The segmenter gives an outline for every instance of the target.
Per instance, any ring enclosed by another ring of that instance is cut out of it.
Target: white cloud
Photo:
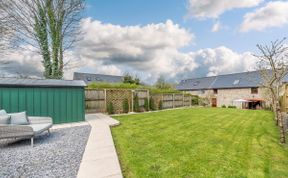
[[[190,17],[199,19],[212,18],[217,18],[226,11],[231,10],[237,8],[245,8],[254,7],[260,4],[263,0],[188,0],[188,8],[187,6],[188,12],[187,17]]]
[[[72,61],[65,72],[65,78],[71,79],[74,71],[90,72],[106,74],[119,75],[129,72],[139,76],[145,82],[150,84],[155,82],[159,75],[165,75],[166,79],[170,81],[178,81],[184,78],[188,78],[209,75],[213,75],[245,71],[251,69],[255,61],[250,53],[237,53],[226,47],[210,48],[203,49],[193,52],[182,52],[180,48],[185,47],[191,43],[193,39],[193,34],[175,24],[169,20],[165,23],[153,24],[142,26],[121,26],[94,21],[88,18],[81,21],[84,34],[84,38],[77,45],[75,51],[68,51],[65,55],[65,59]],[[41,76],[43,69],[41,62],[41,55],[34,53],[29,50],[16,50],[12,52],[4,58],[13,61],[14,66],[5,69],[6,72],[13,73],[17,72],[26,75]]]
[[[247,13],[244,17],[244,20],[240,28],[240,31],[245,32],[252,30],[260,31],[270,27],[279,27],[288,24],[288,1],[274,1],[266,4],[265,6],[255,10],[255,11],[251,13]]]
[[[218,32],[219,30],[223,28],[222,24],[218,21],[217,22],[213,24],[211,31],[214,32]]]
[[[228,48],[224,46],[219,46],[221,47],[213,48],[208,48],[199,50],[193,53],[192,52],[193,57],[199,65],[202,68],[199,70],[205,71],[206,75],[209,76],[217,75],[222,74],[226,74],[238,72],[249,71],[254,70],[256,66],[256,61],[257,61],[253,55],[252,56],[250,52],[239,53],[235,52]]]
[[[5,64],[1,63],[0,66],[1,70],[0,74],[6,76],[18,76],[20,75],[34,77],[40,77],[42,74],[43,67],[40,59],[41,59],[39,54],[35,52],[32,52],[35,50],[32,46],[28,45],[24,46],[20,46],[19,50],[14,50],[6,51],[4,55],[3,52],[0,56],[1,61],[8,62]]]
[[[171,20],[167,20],[165,23],[151,24],[143,26],[122,26],[110,24],[105,24],[99,21],[93,21],[89,18],[82,20],[82,28],[85,35],[83,40],[79,43],[79,47],[77,51],[82,59],[85,58],[85,61],[89,61],[89,67],[93,66],[98,70],[94,72],[102,71],[108,75],[112,71],[99,69],[100,66],[110,67],[117,75],[121,70],[121,73],[138,71],[144,80],[154,82],[158,75],[163,74],[173,78],[179,70],[188,70],[188,65],[190,70],[194,70],[197,66],[193,60],[188,54],[180,52],[179,49],[188,45],[193,40],[193,34],[175,24]]]

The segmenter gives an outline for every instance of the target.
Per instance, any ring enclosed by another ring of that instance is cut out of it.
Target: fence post
[[[173,96],[173,102],[172,100],[173,108],[175,108],[175,94],[173,92],[172,98]]]
[[[105,108],[105,112],[107,112],[107,99],[106,96],[107,98],[106,93],[106,89],[104,89],[104,94]]]
[[[192,105],[192,96],[190,96],[190,108]]]
[[[186,106],[184,104],[184,90],[182,93],[182,107]]]
[[[164,104],[164,94],[162,92],[162,108],[159,109],[163,110],[164,106],[163,108]]]
[[[149,90],[147,90],[147,94],[146,98],[147,96],[148,106],[148,110],[150,110],[150,101]]]
[[[132,95],[131,104],[131,109],[133,113],[134,110],[134,97],[133,93],[134,95],[134,90],[131,90],[131,97]]]

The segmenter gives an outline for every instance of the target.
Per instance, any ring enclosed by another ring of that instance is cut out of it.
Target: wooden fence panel
[[[183,94],[175,94],[174,96],[174,100],[177,101],[183,101]]]
[[[148,101],[150,97],[153,98],[154,104],[158,111],[160,102],[162,102],[162,109],[174,108],[186,106],[191,106],[191,97],[181,94],[156,94],[150,95],[148,90],[137,90],[115,89],[86,89],[85,92],[85,104],[87,113],[96,112],[100,112],[104,113],[106,110],[107,104],[112,103],[114,109],[114,113],[123,113],[123,104],[126,98],[128,100],[129,108],[129,112],[133,111],[132,110],[132,95],[136,96],[137,94],[139,101],[139,106],[142,107],[144,106],[146,97]]]
[[[88,89],[90,90],[85,90],[85,100],[104,100],[105,98],[105,91],[103,90],[94,90]]]
[[[139,106],[142,107],[143,107],[145,103],[145,99],[147,98],[147,100],[149,96],[148,95],[148,91],[146,90],[136,90],[135,89],[134,94],[138,96]]]
[[[89,90],[85,90],[85,108],[87,113],[101,112],[105,112],[106,110],[105,94],[105,90],[97,90],[87,89]]]
[[[184,106],[191,106],[191,96],[185,96],[184,94],[184,100],[183,98],[184,104]]]
[[[173,94],[163,94],[163,104],[162,105],[163,109],[166,109],[173,108]]]

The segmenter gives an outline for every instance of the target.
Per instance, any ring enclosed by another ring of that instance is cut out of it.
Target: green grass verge
[[[120,121],[121,125],[112,129],[113,138],[115,142],[122,168],[125,177],[161,177],[165,178],[176,177],[222,177],[249,177],[253,178],[264,177],[288,177],[288,150],[287,145],[281,145],[278,141],[278,130],[274,123],[272,113],[267,111],[255,111],[232,109],[198,108],[186,109],[173,110],[150,113],[113,117]]]

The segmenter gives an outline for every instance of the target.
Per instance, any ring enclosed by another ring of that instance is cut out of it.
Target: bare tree
[[[273,111],[275,115],[276,124],[280,129],[280,142],[283,143],[286,141],[285,136],[284,119],[281,113],[280,98],[280,88],[282,85],[283,78],[288,74],[288,47],[285,43],[286,37],[281,40],[272,41],[269,45],[257,45],[258,50],[259,48],[260,53],[259,55],[255,55],[258,59],[258,69],[260,73],[262,80],[262,84],[269,92],[271,96],[272,106]]]
[[[62,78],[63,74],[64,64],[63,60],[65,50],[71,48],[78,39],[77,37],[79,33],[79,22],[81,18],[81,12],[84,7],[84,0],[12,0],[0,1],[0,11],[6,14],[5,22],[8,29],[14,33],[16,37],[13,42],[14,46],[18,47],[23,46],[24,43],[33,46],[35,50],[41,54],[44,68],[44,77],[49,78]]]

